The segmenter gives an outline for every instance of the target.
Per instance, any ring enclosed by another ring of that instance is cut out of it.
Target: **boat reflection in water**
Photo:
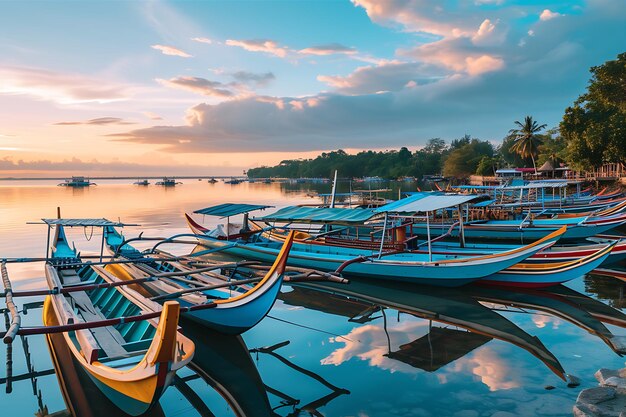
[[[619,355],[626,353],[624,338],[614,335],[603,325],[602,321],[626,327],[626,315],[602,303],[563,286],[557,286],[548,290],[520,291],[474,286],[452,289],[360,280],[354,280],[348,285],[339,285],[328,283],[293,284],[290,292],[283,293],[280,297],[284,303],[346,317],[353,322],[364,323],[382,319],[387,343],[385,356],[431,373],[497,338],[526,350],[546,365],[555,374],[566,381],[567,375],[559,361],[543,344],[538,338],[529,334],[499,313],[505,306],[507,310],[527,313],[529,309],[540,311],[566,320],[600,338]],[[394,349],[393,337],[406,337],[406,332],[388,331],[389,309],[398,311],[398,322],[401,312],[429,320],[427,334],[406,343],[401,343]]]
[[[585,277],[585,291],[589,293],[594,294],[600,299],[607,300],[608,304],[616,308],[626,308],[626,268],[622,267],[613,266],[610,268],[605,268],[597,269],[593,271]]]

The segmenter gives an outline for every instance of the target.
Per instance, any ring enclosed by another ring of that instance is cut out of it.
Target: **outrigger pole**
[[[2,262],[1,266],[0,266],[3,284],[5,289],[6,304],[11,315],[11,323],[3,337],[4,343],[8,344],[12,343],[20,328],[21,322],[21,318],[13,299],[13,295],[12,286],[6,268],[6,262]]]
[[[155,311],[139,315],[122,317],[96,321],[73,323],[69,323],[64,325],[21,328],[17,333],[19,336],[39,335],[65,332],[104,327],[113,326],[125,323],[149,320],[161,316],[161,311]],[[208,309],[217,307],[217,304],[212,302],[204,304],[188,306],[180,306],[180,314],[188,312]],[[7,332],[1,332],[0,336],[4,337]]]

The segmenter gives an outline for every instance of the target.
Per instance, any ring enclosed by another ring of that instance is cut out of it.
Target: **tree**
[[[513,136],[515,142],[511,149],[518,153],[523,158],[531,157],[533,166],[536,174],[536,163],[535,161],[539,151],[539,146],[543,143],[542,139],[538,133],[542,130],[546,128],[546,124],[539,125],[531,116],[526,116],[523,123],[519,121],[514,122],[519,128],[509,130],[509,134]]]
[[[567,143],[568,158],[573,167],[583,170],[599,166],[607,162],[624,162],[626,158],[626,53],[620,53],[615,60],[608,61],[600,66],[592,67],[590,71],[592,75],[586,92],[575,101],[573,106],[566,108],[560,127],[561,134]]]
[[[452,151],[444,163],[443,172],[445,176],[451,176],[459,178],[465,178],[475,173],[483,157],[493,158],[493,147],[489,141],[481,141],[473,138],[470,142]]]

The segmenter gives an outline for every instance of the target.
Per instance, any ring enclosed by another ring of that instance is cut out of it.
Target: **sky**
[[[122,1],[5,1],[0,1],[0,176],[109,175],[236,175],[251,167],[276,164],[284,159],[309,158],[328,150],[417,149],[434,136],[449,140],[467,135],[499,143],[516,121],[530,114],[540,123],[557,126],[565,109],[584,91],[589,79],[589,68],[615,58],[626,46],[626,1],[620,0],[527,1],[505,0],[456,0]]]

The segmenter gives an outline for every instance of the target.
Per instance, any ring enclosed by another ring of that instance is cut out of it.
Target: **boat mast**
[[[336,191],[337,183],[337,178],[338,170],[335,170],[334,174],[333,187],[332,185],[331,199],[330,208],[334,208],[335,204]]]

